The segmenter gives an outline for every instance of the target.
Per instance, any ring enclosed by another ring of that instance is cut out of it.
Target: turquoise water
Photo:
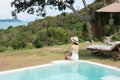
[[[28,22],[0,22],[0,29],[6,29],[10,26],[17,27],[15,26],[22,25],[27,25]]]
[[[102,67],[91,64],[83,62],[74,62],[76,63],[55,64],[42,67],[33,68],[32,70],[32,68],[28,69],[20,70],[16,72],[16,71],[11,72],[2,74],[0,74],[0,80],[120,80],[120,70],[113,69],[109,69],[104,67]]]

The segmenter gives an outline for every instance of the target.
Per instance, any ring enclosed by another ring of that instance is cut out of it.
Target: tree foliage
[[[74,12],[75,16],[76,14],[80,20],[84,21],[85,25],[86,23],[87,28],[86,28],[89,34],[90,37],[91,35],[91,39],[93,35],[93,37],[97,37],[99,40],[101,37],[101,36],[105,35],[101,33],[101,34],[98,33],[103,32],[104,32],[104,27],[105,27],[107,23],[108,17],[110,17],[110,15],[106,15],[106,19],[105,20],[103,16],[106,14],[103,15],[103,14],[96,13],[96,10],[102,7],[112,3],[118,0],[95,0],[93,4],[91,5],[87,5],[86,0],[82,0],[84,7],[84,9],[80,12],[75,9],[73,5],[75,1],[76,0],[15,0],[10,4],[15,7],[14,13],[18,13],[27,11],[30,14],[35,14],[35,13],[39,16],[45,16],[46,14],[46,6],[48,6],[52,9],[65,10],[66,8],[66,7],[70,9]],[[99,32],[96,31],[99,30]],[[43,22],[46,23],[48,22]],[[101,27],[102,25],[102,29]]]
[[[49,6],[50,4],[50,8],[52,8],[60,10],[65,10],[66,8],[67,7],[63,4],[62,0],[14,0],[11,4],[11,6],[14,6],[16,8],[14,12],[16,13],[25,12],[26,11],[30,14],[34,14],[35,12],[37,16],[42,15],[40,16],[44,16],[42,17],[46,16],[46,6]],[[65,0],[65,2],[69,4],[73,4],[74,2],[74,0]]]
[[[25,48],[29,49],[34,48],[39,48],[44,46],[48,46],[57,45],[65,44],[69,43],[69,40],[71,36],[78,36],[80,39],[80,41],[83,41],[82,35],[83,31],[82,33],[82,27],[83,23],[78,21],[80,19],[75,16],[75,15],[71,13],[71,14],[66,13],[66,16],[60,15],[53,17],[49,17],[49,16],[43,19],[39,19],[34,21],[35,22],[29,22],[27,26],[19,26],[13,27],[11,26],[7,28],[9,29],[2,30],[1,28],[0,35],[1,40],[0,38],[1,51],[17,49],[21,49]]]
[[[25,48],[29,49],[34,48],[39,48],[45,46],[49,46],[56,45],[65,44],[69,43],[69,38],[72,36],[78,36],[79,40],[79,41],[83,41],[90,40],[91,38],[89,35],[89,34],[86,23],[84,21],[80,21],[78,17],[74,14],[72,13],[63,13],[66,15],[63,15],[63,14],[52,17],[49,16],[44,18],[45,19],[38,19],[33,22],[29,22],[27,26],[19,26],[13,27],[11,26],[6,29],[7,30],[0,29],[0,51],[10,50],[17,49],[21,49]],[[96,13],[95,10],[102,7],[104,5],[102,1],[94,1],[96,2],[88,6],[89,8],[89,13],[91,21],[93,27],[92,30],[94,33],[94,38],[92,39],[96,39],[100,40],[107,35],[111,35],[115,33],[120,30],[120,21],[119,17],[120,13],[117,13],[113,15],[112,19],[110,18],[110,14],[108,13]],[[120,37],[118,33],[114,38],[113,36],[113,40],[120,40]],[[86,15],[85,10],[86,9],[83,9],[77,12],[84,14],[85,15]],[[17,1],[26,1],[24,0],[14,0]],[[71,4],[74,2],[66,2]],[[17,4],[16,6],[21,5],[16,3]],[[33,0],[36,1],[38,0]],[[26,0],[28,1],[30,0]],[[49,0],[51,1],[53,0]],[[56,1],[58,0],[54,0]],[[67,1],[69,0],[65,0]],[[35,4],[36,6],[36,3]]]

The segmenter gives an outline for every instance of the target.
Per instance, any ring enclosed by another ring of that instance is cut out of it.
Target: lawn
[[[72,44],[68,44],[66,45],[61,45],[57,46],[45,47],[37,49],[28,49],[20,50],[8,51],[0,53],[0,71],[3,71],[13,69],[21,68],[31,66],[39,65],[49,63],[52,61],[57,60],[63,60],[64,58],[64,54],[68,52],[69,50],[69,46]],[[86,46],[90,45],[90,43],[85,43],[86,42],[78,44],[80,45],[79,55],[81,60],[84,60],[96,62],[112,66],[120,68],[120,60],[118,61],[113,61],[112,55],[111,57],[109,54],[110,53],[107,53],[101,56],[102,55],[98,55],[94,56],[89,52],[91,51],[86,50]]]

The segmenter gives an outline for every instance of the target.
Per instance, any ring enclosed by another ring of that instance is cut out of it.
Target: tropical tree
[[[87,15],[84,15],[80,13],[74,8],[73,3],[76,1],[74,0],[15,0],[10,4],[15,7],[14,13],[18,13],[27,11],[29,14],[34,14],[35,12],[37,16],[44,16],[42,17],[46,16],[46,6],[50,6],[50,8],[52,8],[57,9],[61,11],[61,10],[65,10],[66,8],[66,7],[72,10],[80,19],[81,20],[85,22],[87,26],[88,32],[92,35],[91,27],[92,29],[92,27],[89,15],[89,11],[88,7],[86,3],[86,0],[82,0],[83,3],[85,8],[86,14]]]
[[[101,33],[103,31],[104,27],[104,26],[107,22],[108,18],[105,19],[105,22],[101,21],[104,19],[103,15],[99,14],[97,14],[95,13],[96,9],[100,8],[106,5],[111,3],[112,2],[117,1],[115,0],[95,0],[94,2],[98,4],[93,5],[93,7],[91,8],[87,5],[86,0],[82,0],[82,1],[84,5],[84,10],[82,10],[82,12],[77,11],[74,7],[73,5],[75,1],[76,0],[15,0],[10,4],[15,7],[14,13],[27,12],[30,14],[36,14],[38,16],[44,16],[42,17],[46,16],[47,12],[46,14],[46,6],[48,6],[52,9],[57,9],[61,11],[66,9],[66,7],[70,9],[78,16],[81,21],[85,21],[84,22],[87,26],[87,30],[89,34],[89,36],[92,36],[90,37],[94,36],[96,37],[97,35],[97,39],[98,37],[99,39],[102,34],[99,35],[99,33]],[[99,32],[96,32],[96,30],[100,30],[101,32],[97,33]],[[108,17],[110,16],[108,15],[107,15]],[[98,19],[99,16],[100,19]],[[46,23],[48,22],[43,22]],[[100,27],[103,26],[102,28]],[[97,19],[96,17],[97,16]]]

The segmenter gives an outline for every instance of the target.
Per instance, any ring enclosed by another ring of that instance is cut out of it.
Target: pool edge
[[[82,60],[75,61],[63,60],[58,60],[56,61],[51,61],[50,63],[46,64],[45,64],[34,66],[27,67],[15,69],[4,71],[0,71],[0,74],[4,74],[12,72],[21,71],[31,69],[42,67],[48,66],[56,64],[70,63],[80,62],[84,62],[96,65],[109,68],[112,69],[114,69],[120,71],[120,68],[115,67],[103,64],[90,61]]]

